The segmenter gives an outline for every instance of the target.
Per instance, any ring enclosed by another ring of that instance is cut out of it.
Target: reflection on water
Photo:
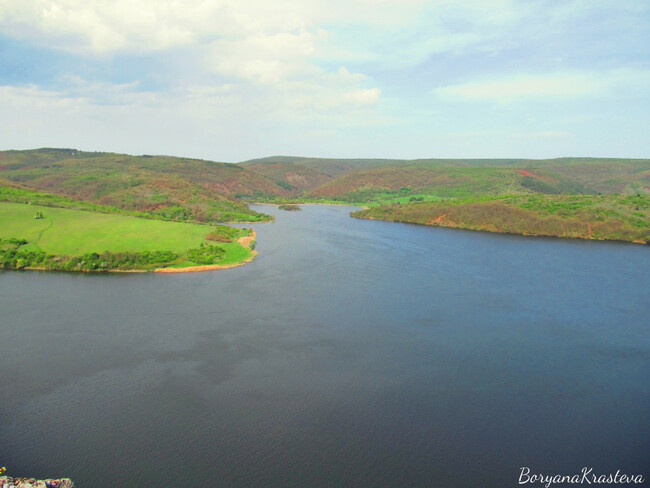
[[[185,275],[88,275],[8,272],[0,274],[0,462],[15,476],[72,477],[80,487],[194,486],[200,483],[216,487],[348,487],[515,486],[522,465],[543,473],[573,473],[588,465],[602,473],[621,471],[649,475],[647,462],[650,434],[650,363],[649,250],[641,246],[513,237],[350,219],[346,207],[304,206],[302,212],[263,211],[277,214],[276,224],[257,224],[259,257],[243,268]]]

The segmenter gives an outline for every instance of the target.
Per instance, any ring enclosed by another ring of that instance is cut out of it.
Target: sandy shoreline
[[[153,271],[156,273],[179,273],[198,272],[215,270],[228,269],[237,267],[241,266],[250,262],[258,255],[257,251],[252,251],[251,257],[246,260],[237,263],[233,263],[225,265],[216,264],[212,265],[205,265],[195,266],[180,268],[158,268]]]
[[[237,240],[242,246],[246,248],[250,247],[251,243],[256,240],[256,232],[252,230],[251,230],[249,234],[249,235],[238,238]]]

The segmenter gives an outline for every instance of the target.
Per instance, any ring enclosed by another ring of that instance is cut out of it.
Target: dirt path
[[[42,250],[38,245],[38,243],[41,239],[44,233],[52,227],[54,223],[53,220],[50,219],[49,225],[40,231],[37,237],[33,243],[32,244],[38,249],[36,250],[42,251]]]

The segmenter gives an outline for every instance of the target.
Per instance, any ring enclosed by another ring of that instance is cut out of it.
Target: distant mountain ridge
[[[409,160],[389,159],[336,159],[275,156],[246,161],[238,164],[265,176],[296,195],[354,202],[370,201],[379,195],[385,196],[395,192],[420,193],[448,197],[464,197],[477,194],[540,193],[548,194],[575,193],[581,194],[650,192],[650,159],[597,158],[511,159],[424,159]]]
[[[248,221],[266,218],[249,209],[244,201],[331,201],[344,203],[371,204],[485,196],[544,194],[650,194],[650,159],[596,158],[521,159],[515,158],[491,159],[343,159],[285,156],[274,156],[235,163],[225,163],[180,157],[147,155],[135,156],[116,153],[79,151],[71,148],[43,148],[41,149],[0,151],[0,188],[11,188],[14,201],[18,192],[33,191],[129,211],[144,212],[156,218],[205,222]]]

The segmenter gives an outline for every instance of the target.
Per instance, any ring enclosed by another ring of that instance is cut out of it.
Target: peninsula
[[[0,207],[0,266],[5,269],[22,269],[99,272],[104,271],[132,272],[136,271],[218,269],[234,267],[251,261],[256,256],[254,231],[220,225],[162,221],[132,216],[101,213],[75,209],[47,207],[28,203],[15,203],[1,202]]]

